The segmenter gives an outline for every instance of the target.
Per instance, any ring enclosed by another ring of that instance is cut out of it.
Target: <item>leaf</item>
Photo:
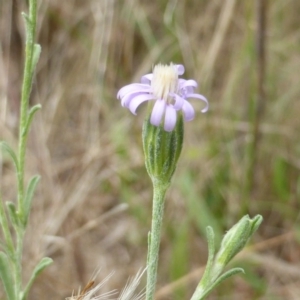
[[[203,294],[203,297],[200,299],[203,299],[218,285],[226,279],[233,276],[234,275],[241,273],[245,273],[243,268],[234,268],[230,270],[221,275],[208,289],[207,288]]]
[[[0,194],[0,224],[3,234],[3,239],[1,239],[1,246],[2,246],[5,253],[6,253],[12,257],[13,257],[14,253],[14,247],[12,237],[10,230],[10,226],[8,222],[7,215],[5,211],[5,209],[4,204],[2,200],[1,193]],[[3,244],[2,242],[3,240]]]
[[[210,283],[211,279],[211,271],[213,266],[215,254],[215,236],[213,228],[211,226],[207,226],[206,228],[206,232],[208,244],[208,258],[207,263],[204,274],[203,275],[191,299],[192,300],[200,300],[205,298],[204,295],[206,295],[211,291],[210,287],[211,287]],[[200,291],[200,296],[199,294]]]
[[[51,264],[52,264],[53,260],[51,258],[47,257],[43,258],[41,260],[34,269],[32,273],[31,277],[25,288],[23,293],[21,299],[24,300],[26,299],[32,285],[34,281],[37,277],[45,268]]]
[[[215,252],[215,240],[214,242],[215,236],[214,231],[212,227],[211,226],[207,226],[206,231],[208,244],[208,248],[209,252],[207,265],[208,265],[210,269],[213,263]]]
[[[20,226],[19,217],[17,213],[16,208],[14,203],[8,201],[7,203],[6,201],[6,203],[8,210],[9,217],[11,221],[12,224],[16,227]]]
[[[12,300],[15,299],[14,290],[14,284],[13,277],[11,273],[12,268],[11,268],[8,257],[4,252],[0,252],[0,275],[5,291],[8,300]]]
[[[251,233],[251,237],[259,227],[261,224],[263,220],[263,217],[260,215],[256,215],[252,220],[253,224],[252,223]]]
[[[243,268],[234,268],[229,270],[223,274],[215,281],[214,286],[214,287],[221,283],[222,282],[226,279],[227,279],[232,276],[237,274],[242,273],[244,274],[245,273]]]
[[[23,16],[26,23],[30,23],[30,19],[28,15],[26,13],[22,12],[21,15]]]
[[[0,146],[8,153],[11,158],[13,162],[17,172],[18,172],[18,160],[16,155],[14,151],[9,145],[9,144],[4,141],[2,141],[1,143],[0,141]]]
[[[41,51],[41,46],[39,44],[35,44],[33,50],[33,54],[31,68],[31,73],[33,74],[39,59]]]
[[[205,272],[201,281],[200,284],[204,282],[209,279],[210,275],[214,260],[215,252],[215,237],[213,228],[211,226],[207,226],[206,230],[208,246],[208,257],[207,264],[205,270]]]
[[[36,104],[38,105],[33,106],[29,111],[27,120],[24,128],[22,134],[22,136],[26,136],[28,132],[33,119],[34,114],[40,109],[41,109],[41,105],[40,104]]]
[[[36,187],[40,179],[40,176],[36,175],[37,176],[32,177],[30,181],[29,182],[24,199],[24,205],[23,209],[24,215],[24,225],[26,226],[28,219],[31,207],[32,201]]]

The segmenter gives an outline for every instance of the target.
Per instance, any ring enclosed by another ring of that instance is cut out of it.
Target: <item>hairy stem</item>
[[[26,18],[26,35],[25,58],[25,62],[23,79],[21,99],[20,110],[19,138],[18,153],[18,207],[19,215],[23,215],[24,184],[24,172],[25,158],[27,137],[27,133],[25,129],[28,118],[28,104],[31,90],[33,73],[32,64],[34,52],[34,43],[36,27],[37,0],[29,0],[29,14]]]
[[[150,237],[148,248],[147,267],[147,279],[146,296],[146,300],[153,300],[155,291],[155,287],[157,279],[157,271],[159,256],[159,252],[161,232],[164,210],[164,206],[165,196],[168,186],[163,185],[159,183],[153,182],[153,200],[152,217],[152,221]]]
[[[33,63],[34,49],[36,26],[37,0],[29,0],[29,15],[25,16],[26,30],[25,62],[21,97],[20,110],[19,138],[18,151],[18,172],[17,176],[18,182],[18,203],[17,212],[22,224],[24,217],[24,172],[27,137],[28,130],[26,130],[28,119],[28,106],[32,83],[33,71]],[[22,225],[20,225],[16,228],[16,241],[14,274],[16,296],[18,300],[22,290],[22,261],[23,245],[25,230]]]

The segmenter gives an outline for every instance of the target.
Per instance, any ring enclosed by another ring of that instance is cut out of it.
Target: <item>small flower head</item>
[[[164,186],[168,186],[176,169],[181,152],[183,144],[184,133],[183,118],[181,113],[173,131],[169,132],[164,130],[162,126],[153,126],[150,122],[149,117],[144,121],[143,128],[143,134],[142,134],[146,168],[150,177],[154,184],[158,182]]]
[[[190,121],[194,119],[195,113],[194,109],[187,99],[192,98],[198,99],[204,101],[206,106],[200,111],[204,113],[208,110],[208,101],[204,96],[193,92],[197,86],[196,81],[179,78],[184,72],[184,66],[172,64],[166,65],[159,64],[155,66],[152,73],[145,75],[141,78],[141,83],[130,84],[120,89],[117,96],[121,101],[122,106],[126,107],[135,115],[137,107],[144,102],[149,101],[155,101],[150,118],[150,123],[155,126],[159,126],[163,121],[164,130],[169,132],[173,130],[176,124],[178,110],[183,112],[184,121]]]
[[[257,215],[252,219],[246,214],[242,219],[229,230],[225,235],[222,241],[220,250],[217,255],[216,262],[224,267],[228,264],[230,260],[242,250],[245,246],[250,237],[253,235],[260,225],[262,223],[263,219],[261,215]]]

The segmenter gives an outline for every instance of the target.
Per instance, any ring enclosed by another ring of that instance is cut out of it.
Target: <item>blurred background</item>
[[[245,214],[264,216],[264,221],[247,248],[230,265],[245,268],[246,275],[231,278],[217,288],[208,299],[299,299],[300,291],[299,203],[300,185],[300,100],[300,0],[267,1],[205,0],[168,1],[118,0],[39,0],[37,41],[43,47],[31,96],[31,105],[42,103],[42,110],[36,115],[28,143],[26,171],[27,179],[36,174],[42,176],[34,201],[24,252],[24,278],[28,278],[33,267],[42,256],[51,256],[55,262],[44,271],[33,286],[30,299],[64,299],[95,277],[96,285],[113,272],[112,276],[103,287],[102,292],[123,288],[129,278],[145,266],[148,232],[150,227],[152,187],[144,166],[141,137],[141,128],[146,109],[141,106],[136,117],[121,106],[115,95],[123,85],[139,81],[141,75],[151,72],[155,63],[181,63],[187,68],[183,78],[194,79],[201,84],[197,90],[210,100],[210,112],[201,115],[202,102],[192,101],[197,113],[194,122],[186,123],[184,147],[172,186],[167,196],[156,299],[189,299],[201,277],[207,259],[206,226],[211,225],[215,229],[217,245],[225,232]],[[0,139],[8,141],[16,150],[17,143],[19,104],[24,52],[24,25],[20,12],[27,11],[26,0],[0,0]],[[0,166],[0,187],[4,201],[16,199],[16,181],[12,163],[4,154]]]

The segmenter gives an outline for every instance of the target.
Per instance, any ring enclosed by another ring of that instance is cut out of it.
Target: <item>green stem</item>
[[[20,110],[19,138],[18,151],[18,172],[17,176],[18,182],[18,208],[18,215],[22,225],[24,218],[24,171],[27,139],[28,130],[26,130],[28,119],[28,106],[32,84],[33,71],[33,63],[34,49],[36,26],[37,4],[37,0],[29,0],[29,15],[25,16],[26,28],[25,62],[21,97]],[[16,238],[15,261],[14,265],[15,273],[15,285],[16,299],[19,299],[22,291],[22,261],[23,245],[25,230],[21,225],[16,228]]]
[[[159,253],[160,242],[161,232],[164,210],[164,205],[165,195],[169,185],[164,185],[159,182],[153,182],[153,200],[152,217],[152,221],[150,237],[148,248],[147,267],[147,279],[146,296],[146,300],[153,300],[155,291],[155,287],[157,278],[157,269],[158,265]]]
[[[206,295],[205,290],[200,286],[198,286],[191,299],[192,300],[200,300],[204,299],[204,298]]]
[[[23,79],[21,100],[20,115],[19,134],[18,157],[18,207],[19,215],[23,217],[23,210],[24,188],[24,174],[25,156],[26,150],[27,134],[25,129],[28,117],[28,105],[31,89],[33,72],[32,68],[32,64],[34,52],[34,43],[36,27],[36,22],[37,0],[30,0],[29,3],[29,16],[25,17],[26,27],[26,35],[25,58],[25,62]]]
[[[22,290],[22,261],[23,243],[25,231],[21,228],[19,228],[16,233],[16,249],[15,256],[16,254],[15,273],[15,283],[16,299],[19,300]]]

